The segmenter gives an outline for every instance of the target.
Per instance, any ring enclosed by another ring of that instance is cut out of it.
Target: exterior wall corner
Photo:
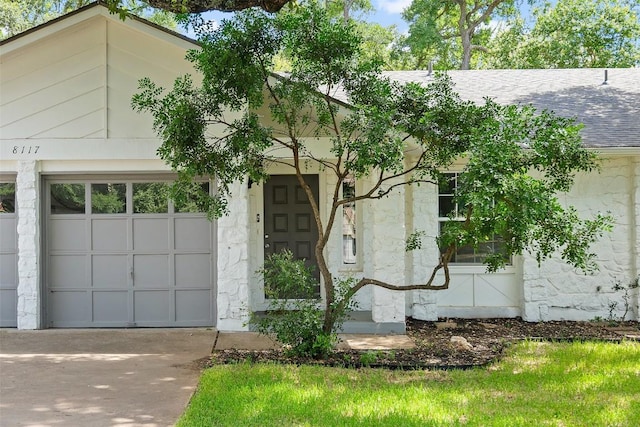
[[[634,276],[631,280],[640,280],[640,156],[636,156],[633,166],[631,200],[632,213],[631,217],[634,224],[632,235],[630,241],[632,248],[632,259],[634,264],[632,267],[632,272]],[[640,289],[636,288],[635,291],[635,300],[632,309],[636,320],[640,320]]]
[[[371,264],[368,272],[371,277],[390,283],[398,285],[405,285],[405,262],[404,249],[405,241],[404,212],[404,203],[405,189],[401,186],[393,190],[388,196],[376,202],[375,207],[370,217],[372,221],[370,225],[372,240]],[[371,293],[372,303],[372,320],[377,323],[405,323],[405,300],[406,296],[404,291],[394,291],[374,286]]]
[[[525,258],[523,265],[523,281],[522,316],[523,320],[530,322],[537,322],[550,320],[549,315],[549,309],[547,301],[548,296],[546,280],[539,272],[539,268],[534,260],[530,258]]]

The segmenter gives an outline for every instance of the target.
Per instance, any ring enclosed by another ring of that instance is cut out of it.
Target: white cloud
[[[405,9],[411,5],[412,0],[378,0],[377,5],[378,10],[383,11],[394,14],[398,14],[402,13]]]

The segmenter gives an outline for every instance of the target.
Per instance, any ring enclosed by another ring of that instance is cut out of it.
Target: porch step
[[[404,322],[393,322],[377,323],[372,320],[372,315],[370,311],[350,312],[347,319],[343,324],[341,329],[338,332],[342,334],[362,334],[385,335],[391,335],[395,334],[402,335],[406,334],[406,326]]]

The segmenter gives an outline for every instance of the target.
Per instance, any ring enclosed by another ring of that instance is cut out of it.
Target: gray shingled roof
[[[455,90],[465,99],[481,103],[484,97],[493,98],[496,102],[506,104],[531,104],[540,109],[549,109],[563,116],[575,117],[585,125],[582,134],[585,147],[640,147],[640,68],[629,68],[625,69],[608,69],[608,83],[604,85],[605,69],[551,69],[529,70],[488,70],[448,71],[455,85]],[[428,83],[434,78],[426,70],[385,72],[384,74],[393,80],[404,82]],[[349,102],[344,93],[337,92],[333,95],[340,101]]]

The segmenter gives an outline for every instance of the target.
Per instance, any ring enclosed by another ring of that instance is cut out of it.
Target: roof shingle
[[[531,104],[539,109],[549,109],[562,116],[574,117],[586,126],[582,132],[584,145],[590,147],[640,147],[640,68],[635,68],[607,69],[608,80],[604,85],[605,69],[547,69],[525,70],[487,70],[451,71],[447,72],[454,82],[456,91],[465,99],[481,103],[486,96],[501,104]],[[395,71],[382,73],[387,77],[398,82],[412,82],[426,84],[433,80],[434,75],[424,70],[415,71]],[[337,92],[333,96],[344,102],[349,102],[344,93]]]

